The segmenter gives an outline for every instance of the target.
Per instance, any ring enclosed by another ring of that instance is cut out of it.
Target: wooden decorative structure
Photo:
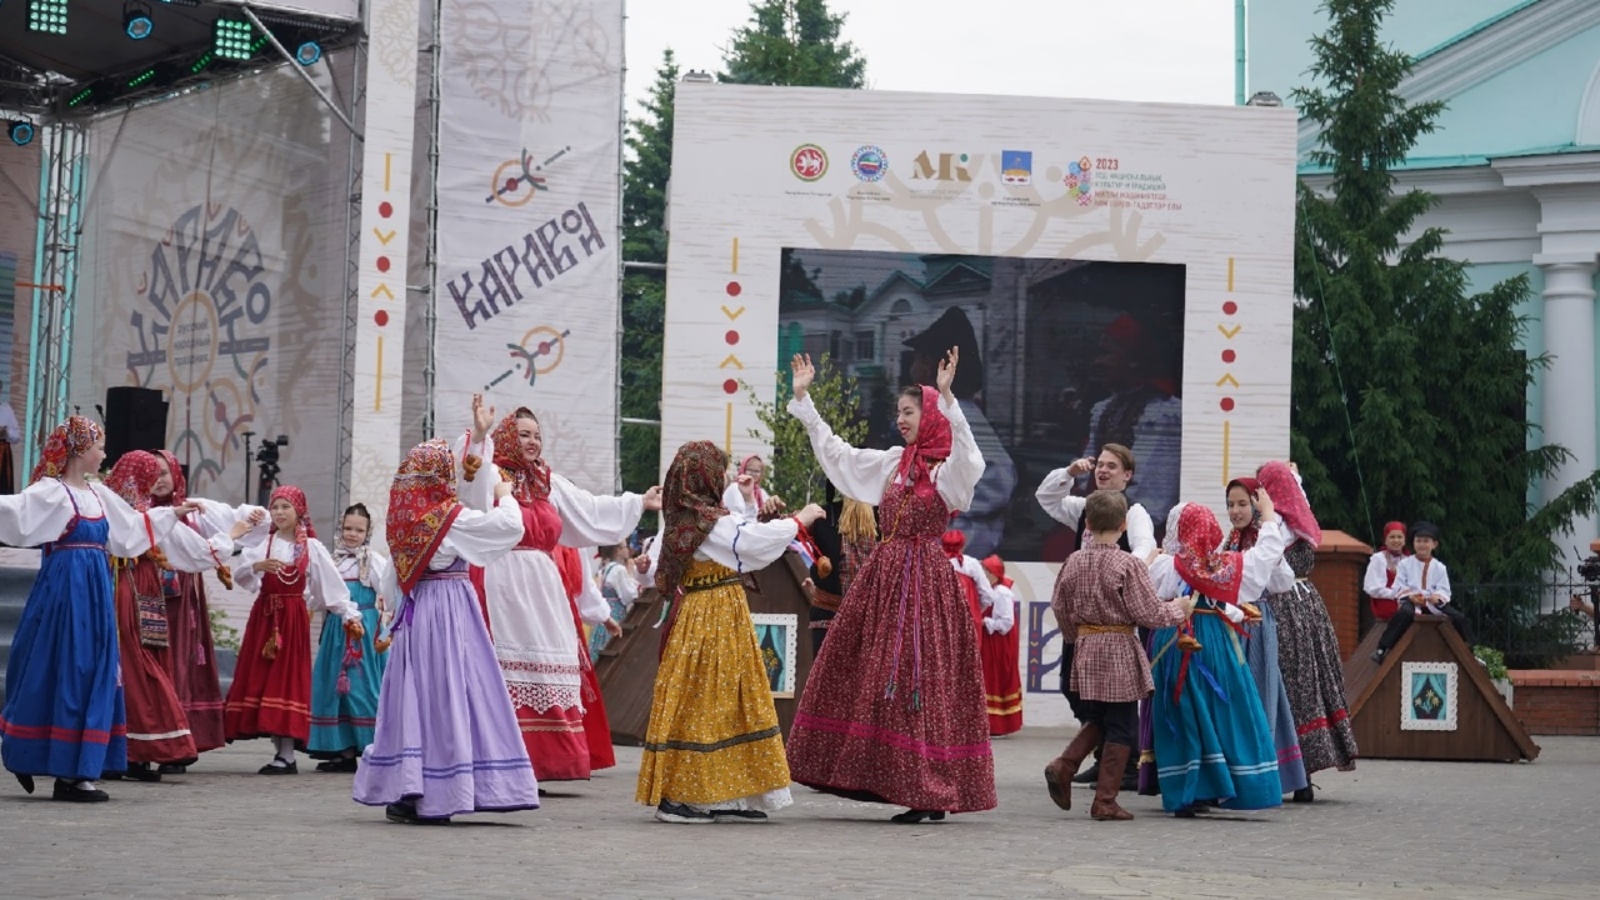
[[[666,603],[654,590],[646,591],[630,609],[623,623],[624,635],[610,642],[595,664],[615,744],[640,746],[646,736],[661,648],[659,623]],[[812,643],[808,626],[808,603],[800,587],[808,574],[798,555],[790,551],[774,565],[744,578],[751,613],[793,617],[793,657],[786,662],[794,670],[794,689],[791,696],[774,698],[782,732],[787,737],[813,658]]]
[[[1362,579],[1374,549],[1342,531],[1324,531],[1322,541],[1316,552],[1316,565],[1309,577],[1325,602],[1338,639],[1341,659],[1348,659],[1360,641],[1361,611],[1368,601],[1362,591]]]
[[[1373,628],[1345,664],[1344,673],[1354,732],[1362,758],[1476,761],[1515,761],[1536,759],[1540,750],[1500,695],[1482,665],[1443,616],[1419,615],[1379,665],[1370,659],[1382,634],[1382,626]]]

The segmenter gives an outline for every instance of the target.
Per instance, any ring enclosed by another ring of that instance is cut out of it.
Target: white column
[[[1544,305],[1543,326],[1546,352],[1553,358],[1543,381],[1543,442],[1564,446],[1573,457],[1541,485],[1545,502],[1594,471],[1597,467],[1597,440],[1595,322],[1595,293],[1596,256],[1591,253],[1539,255],[1534,258],[1544,273]],[[1600,523],[1593,516],[1574,519],[1574,534],[1556,539],[1570,557],[1574,545],[1583,550],[1600,532]]]

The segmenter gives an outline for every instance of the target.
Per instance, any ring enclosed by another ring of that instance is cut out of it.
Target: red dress
[[[197,751],[201,753],[224,746],[224,704],[217,667],[206,592],[202,575],[197,573],[171,572],[162,574],[164,586],[169,592],[166,599],[169,637],[169,647],[164,656],[172,684],[189,724]]]
[[[248,618],[233,681],[227,697],[224,721],[225,737],[228,742],[259,737],[292,737],[298,750],[305,751],[310,731],[311,663],[310,623],[305,596],[306,562],[303,558],[300,565],[284,569],[289,581],[280,573],[268,571],[261,573],[261,587]]]
[[[577,549],[562,546],[558,548],[555,556],[568,595],[579,643],[579,652],[583,678],[583,725],[590,756],[590,768],[596,770],[615,766],[616,762],[607,715],[594,666],[588,652],[588,645],[576,599],[582,591],[583,565]]]
[[[135,560],[118,560],[116,564],[115,602],[120,661],[127,719],[128,756],[129,762],[186,765],[195,761],[198,755],[188,721],[167,671],[167,648],[152,648],[142,642],[137,596],[153,597],[165,608],[159,568],[149,556]]]
[[[1017,732],[1022,726],[1022,686],[1019,665],[1019,642],[1021,629],[1014,624],[1010,632],[1005,634],[984,632],[980,639],[980,653],[982,660],[990,734],[1001,735]]]

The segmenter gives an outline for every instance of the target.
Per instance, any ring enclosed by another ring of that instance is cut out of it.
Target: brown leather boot
[[[1084,726],[1059,757],[1048,764],[1045,770],[1045,778],[1051,799],[1063,810],[1071,810],[1071,782],[1086,756],[1098,746],[1101,738],[1101,730],[1098,725],[1090,724]]]
[[[1130,820],[1135,817],[1117,804],[1116,799],[1120,789],[1123,772],[1132,748],[1127,745],[1107,743],[1102,750],[1101,771],[1090,812],[1094,820]]]

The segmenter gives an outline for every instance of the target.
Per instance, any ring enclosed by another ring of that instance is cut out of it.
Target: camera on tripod
[[[267,506],[266,502],[277,482],[278,475],[281,471],[280,460],[280,448],[290,445],[288,436],[279,434],[275,439],[263,441],[256,453],[255,458],[258,468],[258,497],[260,505]]]

